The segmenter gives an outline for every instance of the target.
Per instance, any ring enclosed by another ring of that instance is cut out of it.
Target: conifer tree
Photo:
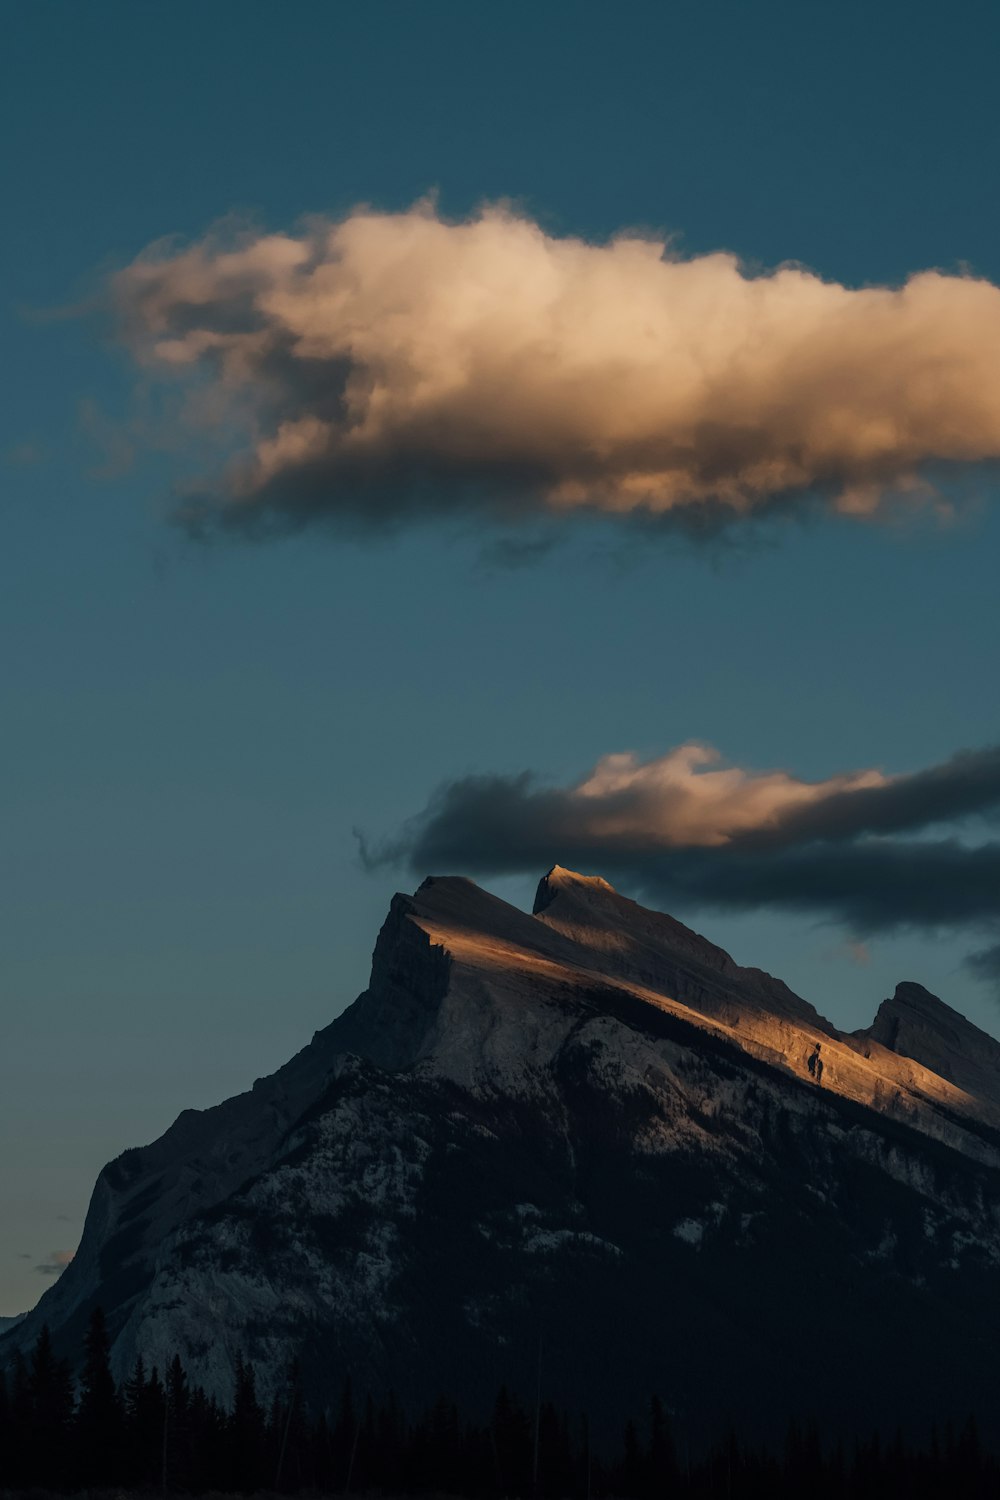
[[[69,1436],[74,1407],[71,1375],[67,1362],[57,1358],[47,1323],[42,1327],[30,1356],[28,1375],[29,1414],[26,1434],[25,1459],[35,1477],[35,1482],[44,1485],[60,1486],[69,1475]]]
[[[272,1447],[277,1456],[274,1487],[279,1491],[297,1476],[301,1477],[302,1451],[304,1444],[304,1415],[300,1389],[301,1383],[301,1371],[297,1360],[293,1360],[288,1371],[288,1386],[283,1398],[275,1395],[270,1425],[272,1430]]]
[[[23,1353],[17,1350],[9,1380],[8,1401],[10,1429],[8,1447],[8,1472],[7,1483],[13,1487],[33,1480],[33,1471],[29,1464],[28,1450],[33,1422],[29,1369]]]
[[[353,1476],[353,1459],[356,1455],[356,1447],[359,1437],[359,1423],[354,1407],[352,1382],[349,1373],[345,1378],[341,1393],[336,1421],[333,1430],[331,1448],[331,1473],[324,1481],[338,1491],[347,1493]]]
[[[123,1411],[110,1366],[110,1344],[103,1309],[97,1306],[92,1313],[84,1348],[85,1357],[76,1416],[76,1443],[77,1481],[87,1486],[118,1484],[123,1477],[122,1464]]]
[[[255,1373],[252,1365],[238,1355],[234,1401],[228,1427],[231,1479],[236,1488],[247,1492],[259,1489],[272,1478],[269,1473],[265,1482],[265,1424],[264,1413],[257,1399]]]
[[[648,1456],[644,1489],[647,1500],[654,1500],[670,1492],[676,1480],[676,1459],[670,1424],[661,1399],[654,1394],[650,1403]]]
[[[189,1483],[191,1467],[191,1435],[189,1419],[190,1396],[186,1374],[179,1357],[176,1353],[167,1368],[165,1379],[161,1451],[161,1485],[165,1490],[172,1487],[183,1488]]]
[[[494,1408],[492,1425],[498,1469],[501,1477],[500,1489],[502,1494],[526,1494],[530,1490],[532,1467],[532,1435],[530,1421],[525,1411],[512,1396],[506,1386],[501,1386]]]
[[[631,1497],[638,1497],[642,1494],[644,1470],[643,1456],[637,1426],[631,1418],[625,1425],[623,1437],[623,1459],[621,1469],[621,1494]]]
[[[9,1486],[11,1482],[11,1460],[12,1430],[9,1393],[6,1371],[0,1367],[0,1489]]]

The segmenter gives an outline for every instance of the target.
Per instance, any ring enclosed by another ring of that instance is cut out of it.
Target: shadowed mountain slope
[[[865,1033],[841,1034],[778,979],[745,967],[680,923],[619,896],[606,882],[555,867],[541,882],[531,916],[459,878],[429,878],[413,896],[395,896],[376,945],[369,989],[281,1070],[213,1110],[187,1112],[153,1145],[126,1152],[100,1174],[77,1258],[24,1322],[0,1337],[0,1361],[49,1323],[63,1348],[76,1343],[96,1302],[107,1311],[120,1373],[139,1355],[162,1366],[176,1349],[198,1381],[228,1397],[239,1356],[253,1359],[265,1395],[281,1387],[290,1359],[300,1360],[313,1401],[329,1400],[344,1376],[413,1401],[441,1388],[485,1406],[501,1382],[530,1390],[541,1344],[551,1394],[613,1422],[658,1389],[693,1440],[732,1421],[756,1433],[779,1432],[793,1410],[837,1428],[963,1418],[977,1404],[989,1426],[993,1340],[1000,1334],[1000,1046],[917,986],[902,985]]]

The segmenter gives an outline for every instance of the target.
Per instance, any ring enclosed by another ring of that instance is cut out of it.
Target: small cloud
[[[1000,999],[1000,943],[974,952],[964,960],[964,967],[976,978],[993,987]]]
[[[66,1250],[50,1252],[48,1258],[35,1266],[35,1270],[41,1275],[49,1277],[59,1277],[73,1260],[75,1252]]]
[[[90,471],[90,478],[112,480],[120,478],[133,467],[137,455],[134,437],[127,424],[116,421],[105,413],[96,401],[85,397],[78,404],[78,424],[80,431],[92,446],[98,458]]]
[[[508,572],[531,566],[552,551],[559,539],[553,534],[530,536],[512,536],[500,538],[482,548],[478,562],[479,569],[485,573]]]
[[[840,960],[846,960],[855,965],[862,967],[868,966],[871,961],[871,952],[868,944],[859,940],[847,940],[825,950],[824,956],[829,959]]]
[[[29,441],[22,441],[11,446],[4,451],[3,458],[4,463],[11,467],[29,467],[39,464],[44,461],[44,451],[39,444]]]

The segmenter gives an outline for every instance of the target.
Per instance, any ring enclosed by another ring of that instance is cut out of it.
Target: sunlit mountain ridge
[[[416,1401],[426,1389],[453,1389],[471,1403],[490,1401],[499,1383],[530,1388],[541,1342],[553,1396],[613,1420],[658,1390],[681,1426],[704,1434],[733,1421],[756,1433],[781,1429],[793,1410],[836,1428],[963,1418],[982,1401],[1000,1319],[995,1290],[1000,1260],[1000,1046],[918,985],[902,984],[864,1032],[841,1033],[778,979],[746,967],[681,923],[628,901],[604,881],[555,867],[542,880],[530,915],[459,877],[429,877],[413,896],[396,895],[376,944],[369,989],[280,1071],[210,1111],[186,1111],[156,1143],[126,1152],[100,1174],[77,1258],[22,1324],[2,1335],[0,1354],[29,1345],[45,1321],[68,1352],[98,1303],[108,1315],[118,1373],[180,1353],[193,1377],[228,1399],[238,1359],[252,1359],[265,1395],[280,1389],[295,1358],[314,1402],[330,1399],[343,1378]]]

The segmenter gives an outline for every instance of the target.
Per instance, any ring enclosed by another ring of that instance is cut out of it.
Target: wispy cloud
[[[540,512],[565,521],[585,511],[672,518],[701,531],[775,506],[820,502],[859,517],[871,516],[888,496],[925,494],[928,466],[1000,458],[1000,288],[969,275],[922,271],[898,287],[847,288],[794,265],[755,275],[727,252],[682,259],[665,241],[627,233],[601,245],[549,234],[529,217],[494,205],[463,222],[449,222],[427,203],[394,215],[361,210],[287,234],[215,233],[188,247],[156,245],[113,280],[123,334],[142,368],[177,380],[232,442],[232,462],[180,508],[191,526],[285,528],[316,522],[377,528],[449,510],[517,520]]]
[[[6,465],[17,468],[33,467],[44,462],[45,454],[41,445],[35,441],[25,440],[13,444],[4,451],[3,460]]]
[[[992,985],[1000,997],[1000,943],[978,950],[969,955],[965,961],[965,965],[974,976],[986,983]]]
[[[74,1259],[75,1252],[66,1250],[57,1250],[49,1253],[46,1259],[36,1265],[35,1269],[39,1274],[49,1277],[58,1277]]]
[[[909,927],[995,930],[1000,912],[1000,843],[970,837],[967,824],[1000,807],[1000,747],[964,752],[918,773],[892,776],[871,768],[811,783],[782,770],[761,773],[721,765],[711,748],[688,744],[646,763],[629,754],[608,755],[583,779],[568,787],[547,787],[532,774],[467,777],[448,783],[395,836],[376,846],[361,839],[362,857],[369,866],[402,862],[421,873],[449,870],[492,874],[534,872],[556,862],[600,872],[670,907],[746,910],[768,907],[810,914],[843,923],[857,936]],[[999,947],[974,956],[969,963],[983,977],[1000,972]]]

